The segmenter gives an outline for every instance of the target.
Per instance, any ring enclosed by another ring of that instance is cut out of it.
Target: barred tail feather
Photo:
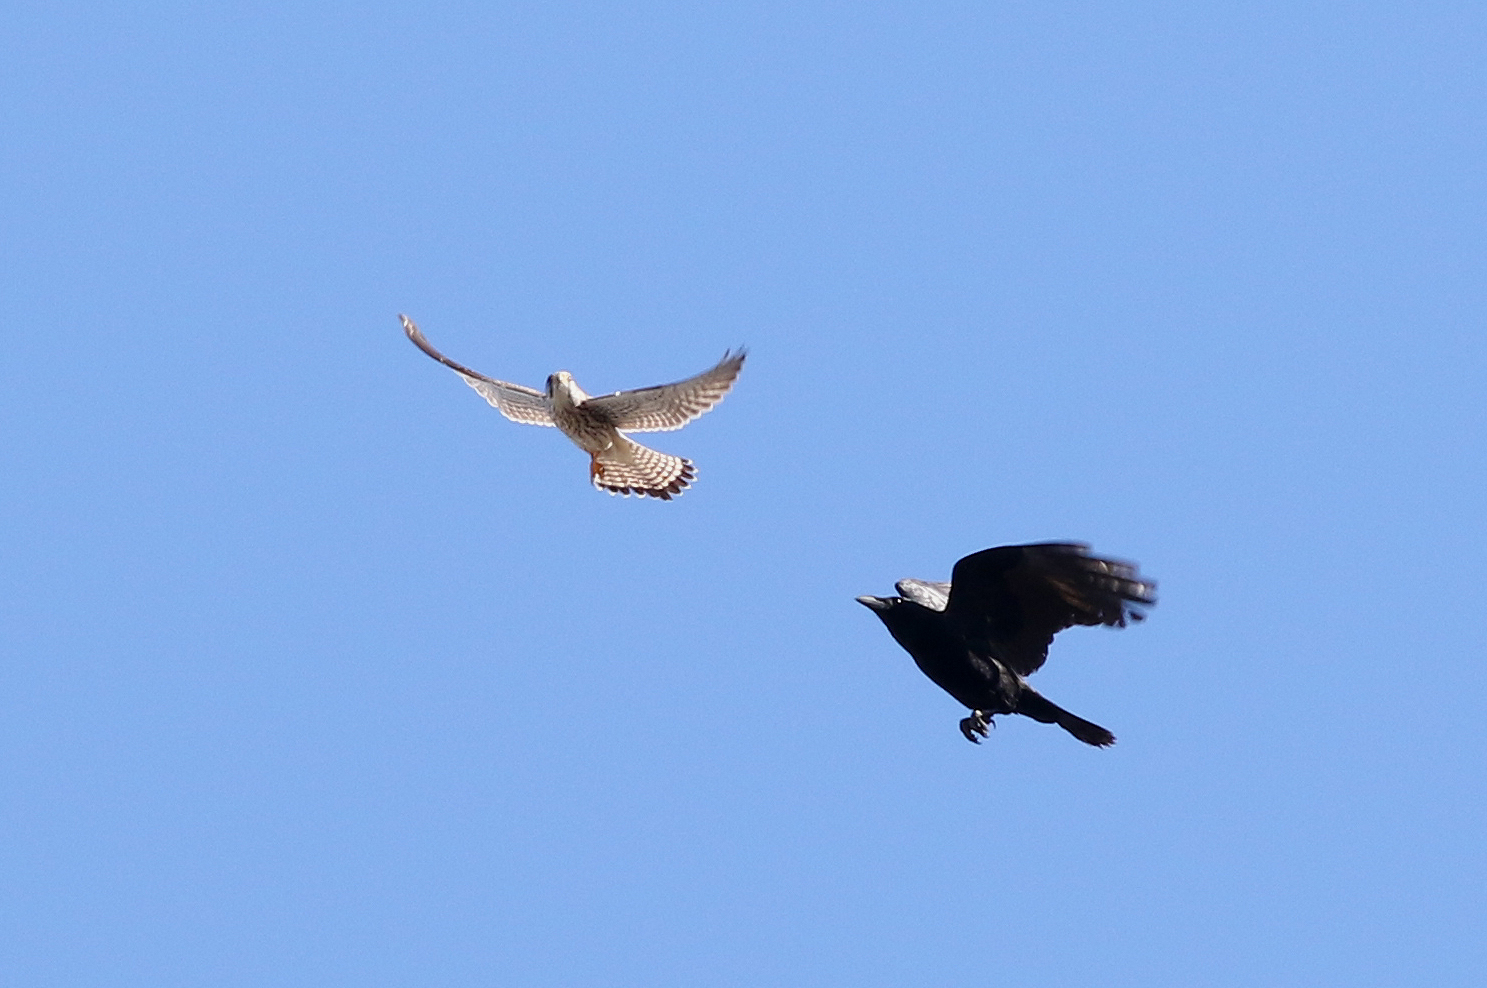
[[[634,442],[623,436],[619,436],[611,447],[593,455],[591,467],[591,479],[595,487],[613,494],[642,496],[668,500],[684,491],[696,479],[696,468],[690,460],[657,451]]]

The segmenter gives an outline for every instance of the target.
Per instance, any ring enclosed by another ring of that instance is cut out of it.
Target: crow
[[[1062,709],[1032,689],[1024,679],[1042,666],[1055,633],[1075,625],[1122,627],[1146,616],[1140,607],[1155,605],[1155,583],[1139,577],[1135,564],[1089,555],[1089,546],[1078,543],[1040,543],[989,548],[962,558],[955,564],[949,584],[907,579],[897,582],[898,597],[858,596],[856,600],[873,610],[926,676],[973,712],[959,723],[965,737],[976,744],[989,735],[993,715],[1015,713],[1060,726],[1086,744],[1104,747],[1116,742],[1113,733]]]

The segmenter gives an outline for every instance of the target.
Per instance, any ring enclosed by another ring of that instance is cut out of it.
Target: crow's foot
[[[960,729],[965,737],[973,743],[980,744],[980,738],[989,737],[989,729],[995,728],[994,722],[980,710],[974,710],[971,716],[963,719],[959,723]]]

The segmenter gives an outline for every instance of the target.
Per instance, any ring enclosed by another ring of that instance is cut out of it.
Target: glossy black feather
[[[1055,633],[1076,625],[1124,627],[1128,620],[1142,620],[1145,614],[1138,608],[1155,604],[1155,583],[1140,580],[1134,564],[1090,555],[1088,545],[1077,543],[1042,543],[991,548],[962,558],[954,567],[946,612],[973,648],[994,653],[1020,675],[1032,675],[1044,662]]]

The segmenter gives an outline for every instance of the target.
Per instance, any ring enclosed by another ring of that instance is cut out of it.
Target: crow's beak
[[[881,598],[867,595],[855,597],[856,601],[875,611],[880,611],[886,608],[887,601]]]

